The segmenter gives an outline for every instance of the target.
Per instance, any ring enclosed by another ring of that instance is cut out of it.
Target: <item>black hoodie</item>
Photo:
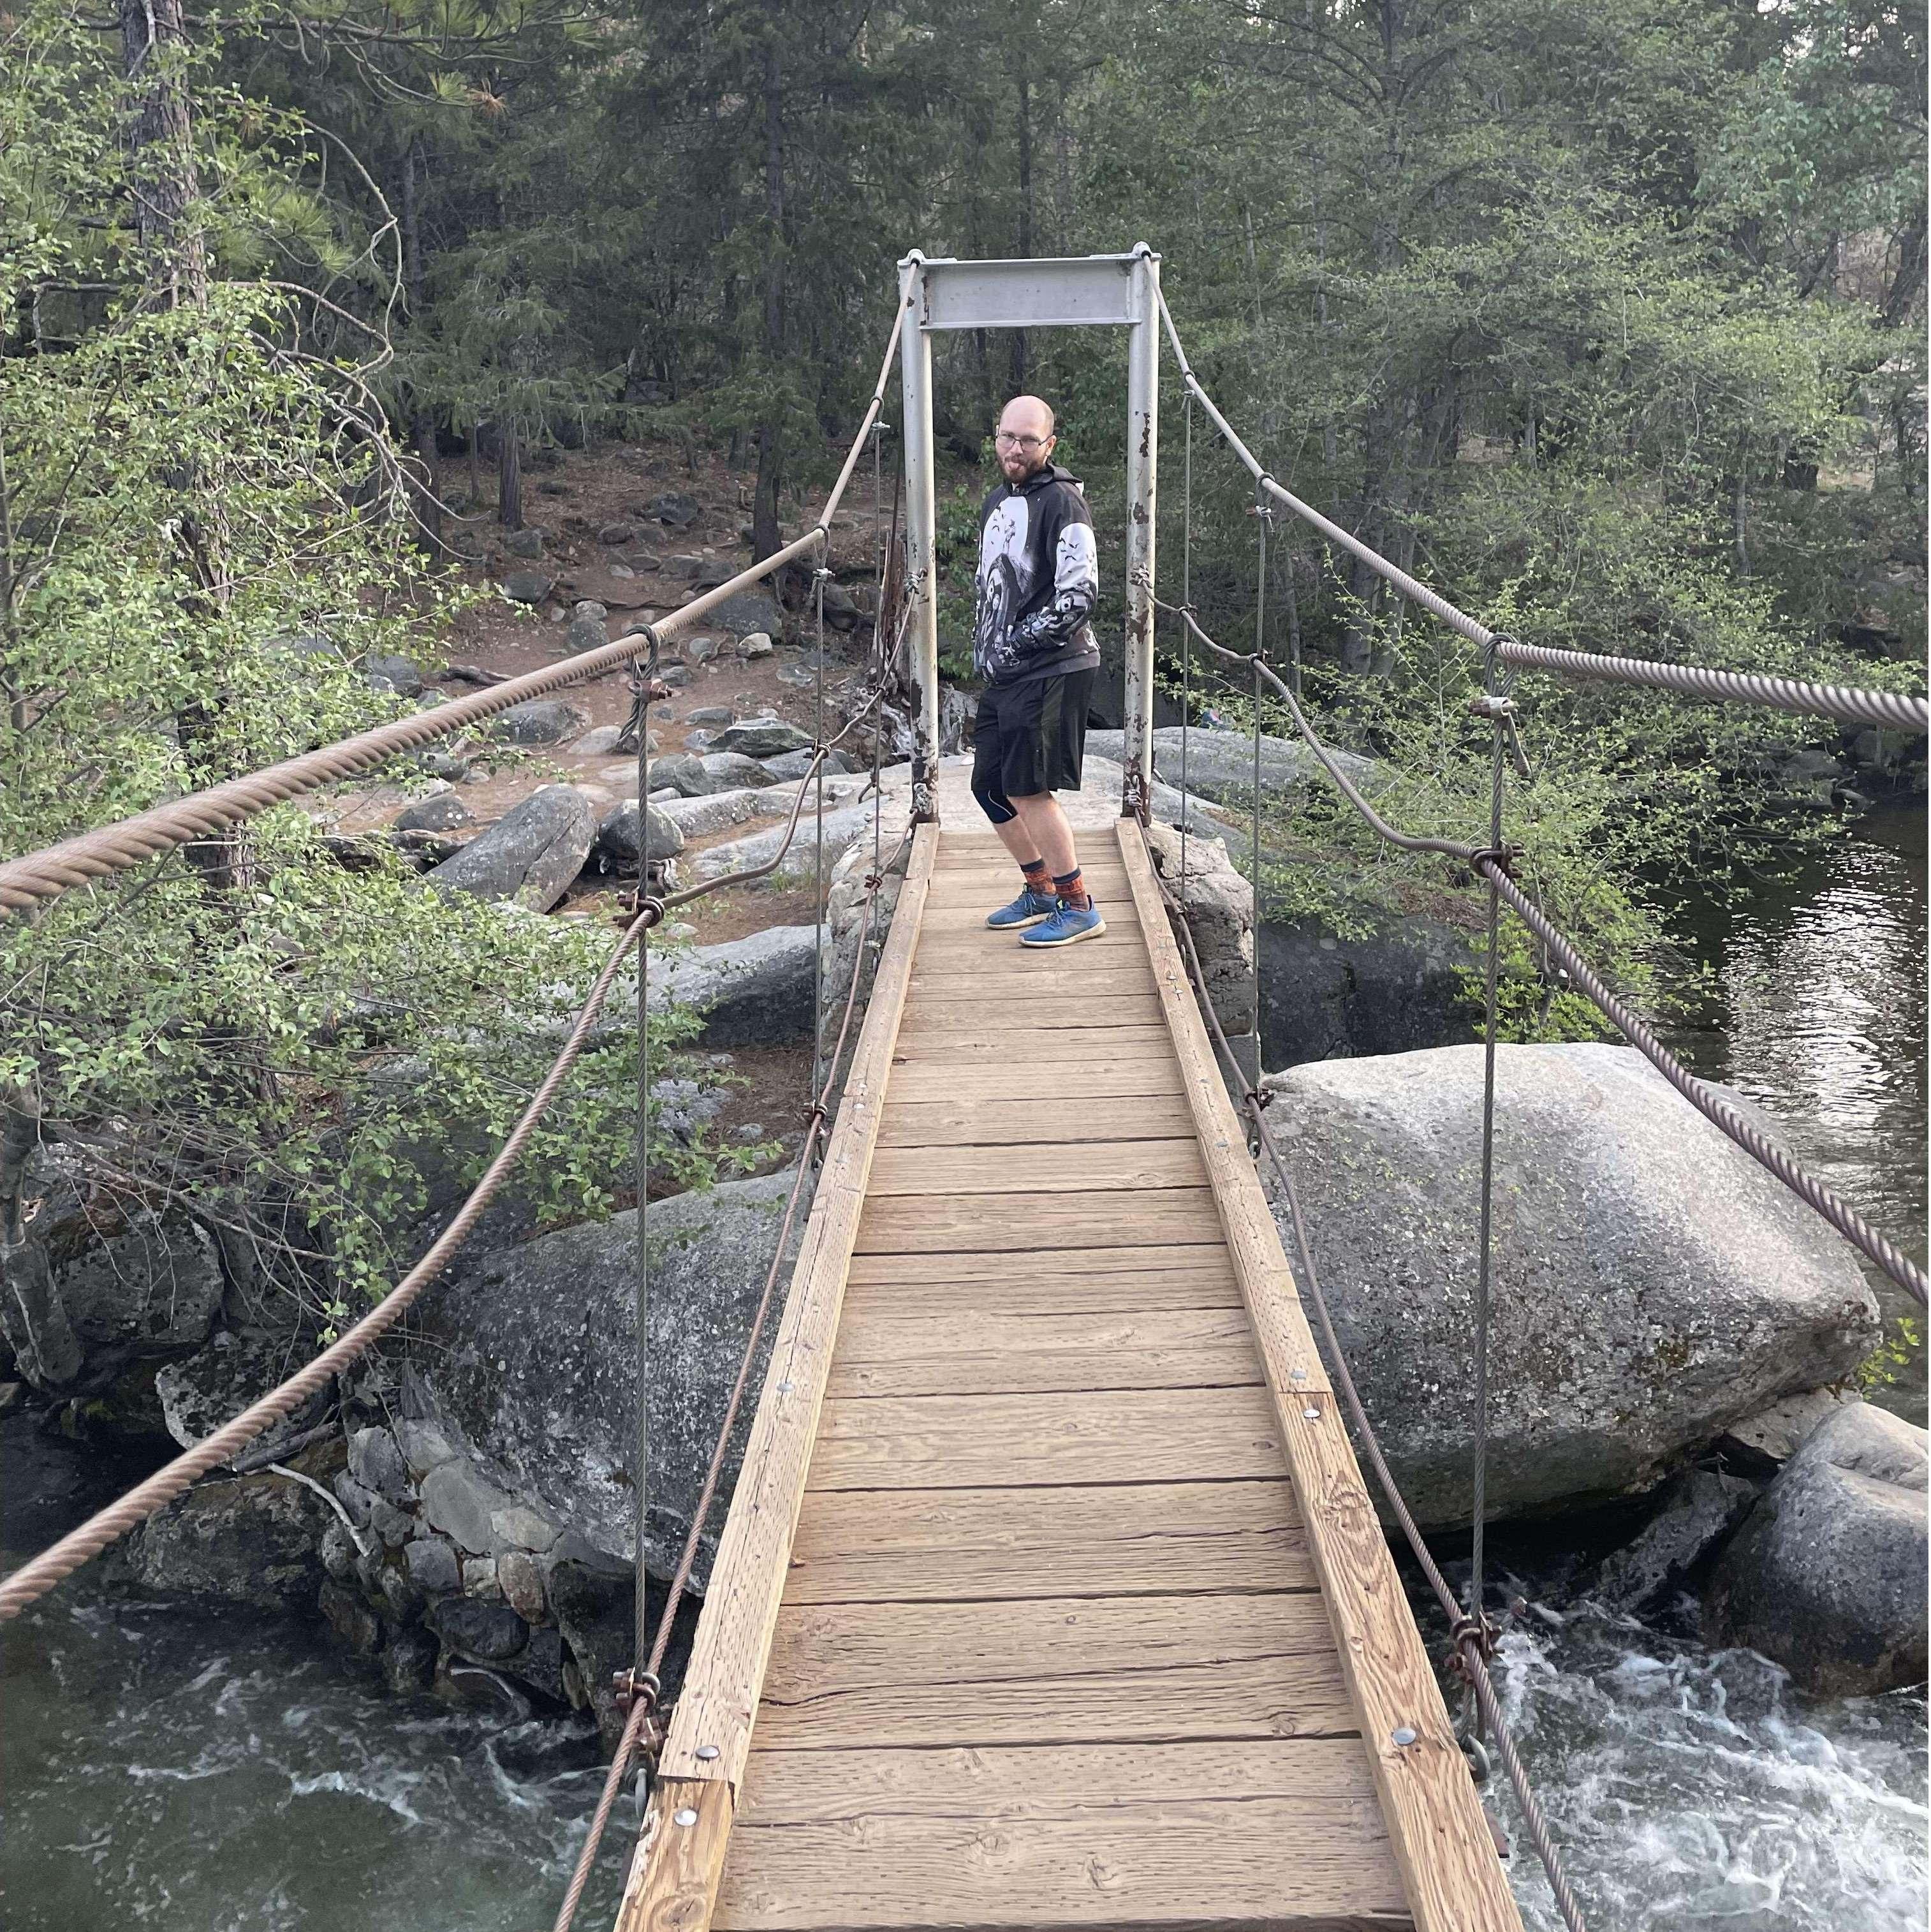
[[[1098,598],[1096,554],[1092,524],[1078,480],[1057,465],[1048,465],[1015,487],[1003,481],[988,494],[982,506],[973,650],[975,670],[990,683],[1002,685],[1099,665],[1100,654],[1088,620]]]

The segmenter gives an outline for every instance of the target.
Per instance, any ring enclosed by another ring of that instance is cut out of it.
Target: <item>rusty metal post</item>
[[[1123,816],[1147,820],[1153,772],[1156,487],[1157,465],[1159,314],[1157,296],[1160,258],[1142,243],[1132,254],[1132,311],[1128,351],[1129,424],[1127,460],[1126,610],[1125,647]]]
[[[925,260],[916,250],[900,263],[901,299],[913,300],[901,340],[901,383],[904,425],[904,462],[907,496],[908,632],[913,676],[918,690],[919,708],[914,725],[911,816],[916,822],[936,821],[938,817],[939,685],[937,616],[935,475],[931,343],[926,326]]]

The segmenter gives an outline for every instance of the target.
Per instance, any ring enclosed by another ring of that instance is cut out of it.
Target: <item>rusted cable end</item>
[[[1519,844],[1505,843],[1499,846],[1488,846],[1475,848],[1469,853],[1467,863],[1479,877],[1486,864],[1492,864],[1499,872],[1513,879],[1515,864],[1522,857],[1523,848]]]
[[[1450,1634],[1452,1646],[1451,1668],[1473,1683],[1479,1666],[1485,1667],[1495,1654],[1498,1634],[1492,1621],[1486,1615],[1462,1614],[1452,1622]]]

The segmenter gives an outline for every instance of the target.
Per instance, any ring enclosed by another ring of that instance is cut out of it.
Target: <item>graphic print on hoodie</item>
[[[990,683],[1003,684],[1099,665],[1099,650],[1088,620],[1098,598],[1098,573],[1093,528],[1078,480],[1056,464],[1042,469],[1016,487],[1002,482],[989,493],[982,506],[974,640],[974,670]]]

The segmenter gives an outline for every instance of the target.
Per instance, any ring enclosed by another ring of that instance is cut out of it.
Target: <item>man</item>
[[[983,503],[974,639],[975,670],[986,681],[975,725],[973,790],[1023,874],[1019,896],[986,919],[994,930],[1018,932],[1021,944],[1041,947],[1068,945],[1103,933],[1106,928],[1083,884],[1071,827],[1054,791],[1079,788],[1089,696],[1100,657],[1089,620],[1099,592],[1093,524],[1077,479],[1051,461],[1056,441],[1053,411],[1038,397],[1020,396],[1005,406],[995,442],[1002,478]]]

